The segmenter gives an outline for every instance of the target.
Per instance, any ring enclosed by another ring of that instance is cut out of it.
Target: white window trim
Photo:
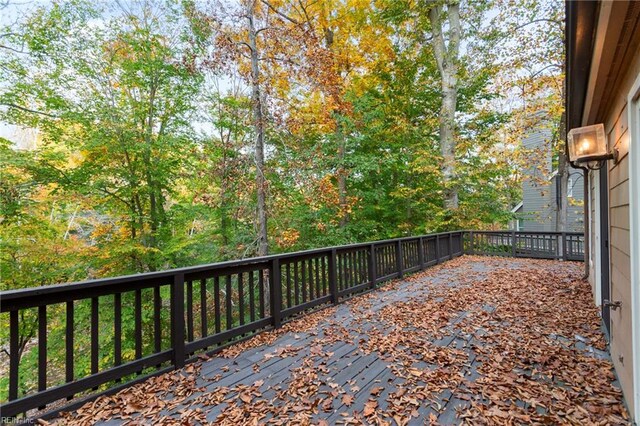
[[[640,418],[640,264],[633,259],[640,259],[640,195],[640,148],[640,75],[635,81],[628,95],[627,102],[629,133],[629,178],[630,186],[629,197],[630,219],[630,250],[631,300],[632,334],[633,380],[633,399],[634,411],[636,419]]]
[[[590,171],[591,178],[593,179],[594,187],[593,193],[591,199],[594,203],[593,208],[595,219],[593,222],[593,228],[591,232],[593,239],[594,254],[591,256],[596,258],[593,259],[594,283],[595,290],[594,294],[596,307],[601,305],[602,291],[602,275],[601,264],[602,260],[601,241],[602,237],[600,233],[601,211],[600,188],[600,176],[601,170]]]

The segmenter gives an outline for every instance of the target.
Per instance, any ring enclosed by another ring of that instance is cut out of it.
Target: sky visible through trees
[[[511,208],[520,201],[522,171],[545,156],[524,150],[519,143],[526,132],[543,125],[554,130],[550,148],[556,150],[562,137],[563,49],[563,2],[539,0],[435,1],[362,0],[112,1],[65,0],[42,2],[2,0],[0,4],[0,155],[2,178],[0,185],[0,270],[3,290],[178,267],[273,253],[464,228],[501,229],[512,219]],[[34,330],[23,330],[25,347]]]

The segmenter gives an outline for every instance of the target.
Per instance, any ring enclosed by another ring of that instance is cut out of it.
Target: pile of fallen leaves
[[[61,423],[88,424],[119,418],[131,424],[319,424],[407,424],[413,419],[421,423],[514,424],[626,424],[627,416],[606,349],[597,309],[593,306],[589,284],[580,278],[583,266],[577,263],[464,256],[388,285],[379,291],[349,300],[341,308],[332,307],[288,323],[281,330],[269,331],[225,350],[221,355],[211,359],[226,363],[216,371],[202,371],[207,359],[130,387],[110,397],[102,397],[56,420]],[[361,389],[356,380],[337,381],[339,370],[350,365],[340,348],[348,342],[359,356],[383,362],[387,370]],[[265,346],[263,358],[252,365],[246,381],[227,386],[215,385],[235,368],[236,360],[242,360],[244,351]],[[252,381],[251,377],[276,360],[290,363],[290,369]],[[305,344],[279,343],[284,337],[304,332]]]

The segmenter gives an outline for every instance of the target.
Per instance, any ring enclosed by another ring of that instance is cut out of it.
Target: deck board
[[[276,338],[268,344],[249,348],[234,357],[226,357],[222,354],[197,362],[197,371],[191,396],[181,399],[176,396],[177,389],[168,389],[157,396],[171,405],[158,414],[178,421],[185,410],[202,409],[208,422],[233,424],[237,410],[255,411],[259,408],[265,412],[258,423],[296,419],[316,424],[322,420],[334,425],[352,419],[363,422],[362,412],[368,401],[376,400],[379,417],[391,421],[390,413],[399,390],[431,386],[421,377],[415,380],[406,372],[412,369],[435,374],[451,367],[451,377],[443,377],[452,384],[420,400],[419,405],[403,414],[409,424],[424,424],[434,415],[442,425],[460,423],[459,410],[470,406],[472,397],[478,403],[489,403],[486,398],[468,393],[483,375],[481,371],[487,359],[481,353],[492,328],[502,323],[501,317],[491,317],[500,309],[499,304],[488,301],[479,306],[452,312],[433,337],[422,330],[420,324],[405,324],[402,316],[395,317],[406,305],[429,301],[436,306],[447,301],[447,291],[465,287],[486,279],[493,271],[503,267],[517,270],[525,265],[526,260],[510,259],[486,261],[471,256],[462,269],[460,259],[446,263],[429,271],[328,309],[311,329],[305,328],[304,319],[299,327],[294,323],[289,331],[276,331]],[[419,358],[420,348],[407,347],[407,342],[422,342],[434,351],[441,350],[457,361],[455,366],[440,365],[441,360],[423,360]],[[378,347],[369,344],[376,338],[393,338],[413,337],[391,349],[406,357],[404,364],[392,354],[381,354]],[[118,425],[132,420],[145,424],[150,420],[136,412],[123,419],[115,417],[95,423],[102,425]],[[600,359],[607,357],[605,352],[590,348],[583,342],[574,352]],[[487,318],[483,325],[471,330],[464,325],[485,314]],[[214,404],[207,402],[209,397],[224,390],[221,402]],[[252,391],[251,401],[245,403],[239,396]],[[333,400],[328,411],[322,405],[329,398]],[[354,397],[350,404],[343,401],[343,395]],[[552,267],[562,271],[563,265],[556,261]],[[374,388],[383,388],[374,395],[370,393]],[[513,404],[528,407],[520,400]]]

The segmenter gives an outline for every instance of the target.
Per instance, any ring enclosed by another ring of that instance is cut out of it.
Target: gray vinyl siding
[[[541,149],[546,153],[542,166],[542,170],[534,167],[527,170],[527,175],[532,177],[523,181],[523,206],[521,215],[523,231],[556,231],[556,176],[550,177],[552,164],[551,153],[549,142],[551,138],[551,129],[541,128],[529,134],[522,142],[525,149]],[[581,172],[569,168],[572,190],[572,197],[568,198],[567,231],[582,232],[584,227],[583,218],[583,177]]]

